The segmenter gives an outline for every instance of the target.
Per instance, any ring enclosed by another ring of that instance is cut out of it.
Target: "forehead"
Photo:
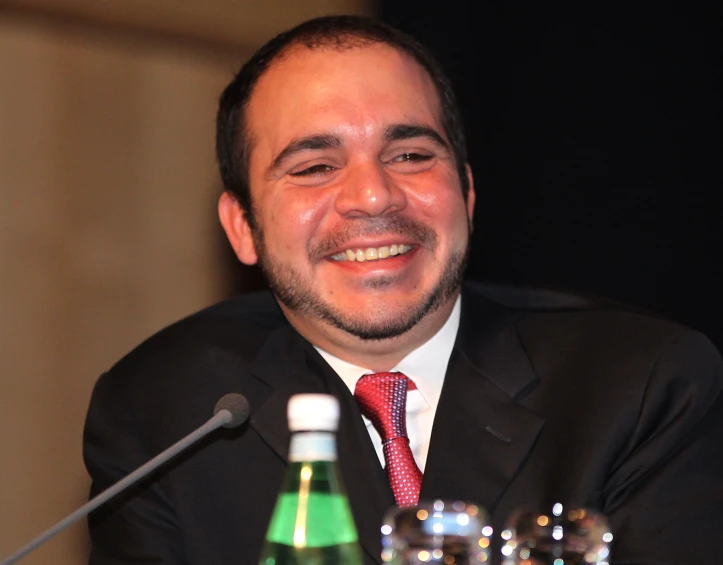
[[[439,99],[433,83],[427,71],[410,56],[385,44],[369,44],[364,46],[339,49],[330,47],[308,48],[304,46],[293,47],[276,60],[257,82],[247,108],[246,121],[253,153],[266,144],[277,147],[298,136],[321,132],[373,135],[379,129],[393,123],[419,123],[433,127],[442,135]]]

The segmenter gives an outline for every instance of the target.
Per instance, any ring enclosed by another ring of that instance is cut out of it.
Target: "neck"
[[[401,335],[381,340],[365,340],[320,320],[308,320],[301,317],[281,304],[281,308],[291,325],[309,342],[340,359],[375,372],[388,372],[410,353],[433,337],[447,321],[452,311],[459,292],[457,292],[446,302],[426,316],[410,330]]]

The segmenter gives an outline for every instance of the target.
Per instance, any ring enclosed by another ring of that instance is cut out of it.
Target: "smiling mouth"
[[[350,249],[333,255],[329,258],[335,261],[355,261],[360,262],[381,260],[404,254],[412,249],[412,245],[400,244],[395,244],[390,246],[384,246],[376,248],[358,249]]]

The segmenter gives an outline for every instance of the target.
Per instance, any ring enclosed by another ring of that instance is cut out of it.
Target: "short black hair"
[[[441,107],[442,125],[451,144],[464,197],[466,198],[469,187],[466,171],[467,154],[463,126],[459,109],[450,81],[435,58],[426,47],[413,37],[387,24],[368,17],[343,15],[321,17],[309,20],[274,37],[259,49],[242,67],[220,97],[217,119],[216,151],[220,172],[225,189],[235,196],[246,214],[251,227],[256,228],[250,192],[249,179],[250,132],[247,127],[245,112],[255,86],[272,62],[293,46],[302,45],[312,49],[323,47],[341,49],[360,47],[376,43],[382,43],[409,55],[427,71],[436,89]]]

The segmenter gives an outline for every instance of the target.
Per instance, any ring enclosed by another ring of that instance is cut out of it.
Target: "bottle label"
[[[289,461],[337,461],[337,456],[335,434],[328,432],[315,432],[298,432],[293,434],[291,438],[289,452]]]
[[[269,542],[299,547],[323,547],[356,542],[358,537],[347,500],[343,495],[311,492],[305,504],[300,504],[299,493],[283,493],[279,496],[274,514],[268,530],[266,538]]]

